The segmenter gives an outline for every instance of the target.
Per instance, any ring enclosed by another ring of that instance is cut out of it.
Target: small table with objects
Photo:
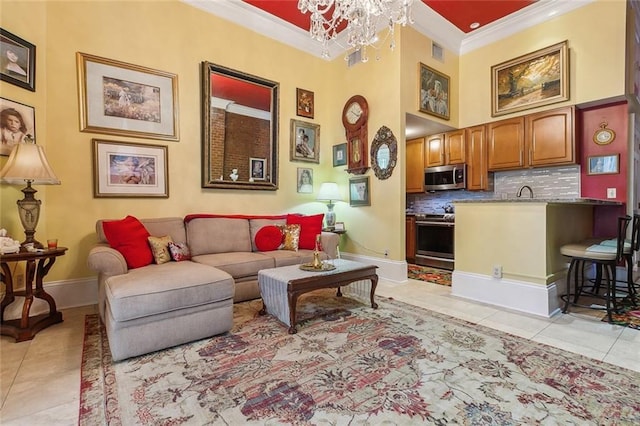
[[[43,285],[43,280],[55,262],[56,258],[64,255],[67,250],[65,246],[33,252],[28,252],[21,248],[20,252],[0,255],[0,261],[2,281],[6,283],[6,294],[0,305],[0,334],[10,336],[19,342],[33,339],[37,332],[49,326],[63,321],[62,313],[57,310],[55,301],[52,296],[45,292]],[[25,290],[14,291],[13,277],[9,263],[26,261],[25,276]],[[6,307],[15,301],[15,296],[23,296],[24,300],[21,318],[8,320],[4,319]],[[29,315],[34,298],[42,299],[49,304],[49,312],[31,317]]]
[[[258,279],[263,305],[260,315],[268,313],[273,315],[289,327],[287,332],[294,335],[297,331],[296,326],[296,308],[298,297],[305,293],[324,288],[337,288],[337,296],[343,296],[340,287],[347,288],[356,295],[367,295],[370,300],[372,308],[377,309],[378,306],[374,299],[378,278],[376,271],[377,266],[341,259],[337,259],[325,262],[335,268],[331,270],[310,271],[301,269],[300,265],[295,265],[261,270],[258,274]]]

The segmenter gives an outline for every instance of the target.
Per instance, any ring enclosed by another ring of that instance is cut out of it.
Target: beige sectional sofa
[[[117,361],[225,332],[231,329],[233,318],[233,303],[260,297],[257,278],[258,270],[308,262],[313,259],[313,249],[260,251],[255,246],[255,234],[265,225],[286,224],[286,216],[237,216],[193,215],[185,218],[171,217],[140,220],[151,236],[160,237],[169,235],[175,243],[187,243],[191,253],[191,261],[170,262],[129,269],[122,254],[109,246],[103,228],[103,219],[96,223],[98,242],[88,255],[88,266],[98,272],[98,301],[100,315],[105,324],[113,360]],[[339,235],[322,231],[321,238],[324,258],[335,258]]]

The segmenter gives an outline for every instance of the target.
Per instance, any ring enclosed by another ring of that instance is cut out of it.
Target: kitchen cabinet
[[[426,139],[425,148],[424,167],[430,167],[453,164],[463,164],[465,161],[465,131],[463,129],[454,131],[430,136]]]
[[[420,193],[424,192],[424,162],[423,164],[425,140],[423,137],[406,141],[406,193]]]
[[[488,124],[488,170],[504,170],[534,167],[551,166],[575,163],[574,118],[574,107],[565,107],[500,121]]]
[[[485,190],[490,189],[490,176],[488,171],[487,156],[487,148],[486,125],[480,125],[465,129],[465,137],[467,144],[466,152],[467,162],[467,171],[466,180],[467,190]]]
[[[406,259],[408,263],[415,263],[416,247],[416,233],[415,216],[406,216]]]

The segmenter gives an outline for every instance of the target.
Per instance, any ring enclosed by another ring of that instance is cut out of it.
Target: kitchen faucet
[[[524,185],[520,187],[517,193],[517,197],[520,198],[522,195],[522,191],[526,188],[528,189],[530,193],[530,197],[528,198],[533,198],[533,192],[532,188],[528,185]]]

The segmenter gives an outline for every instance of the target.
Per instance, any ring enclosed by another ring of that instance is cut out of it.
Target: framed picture
[[[177,75],[144,67],[77,52],[78,79],[80,99],[80,131],[135,137],[169,140],[178,140],[178,124]]]
[[[345,226],[344,222],[336,222],[334,227],[334,231],[343,231],[345,230]]]
[[[297,168],[297,193],[313,193],[313,170],[310,168]]]
[[[615,174],[619,173],[619,154],[611,154],[613,155],[591,156],[588,157],[588,175],[611,174]]]
[[[333,147],[333,167],[342,166],[347,165],[347,143],[335,145]]]
[[[319,163],[320,125],[315,124],[293,119],[291,119],[290,127],[290,161],[299,161],[315,163]]]
[[[349,199],[350,205],[355,207],[360,206],[371,206],[370,193],[369,176],[357,176],[349,179]]]
[[[498,116],[563,101],[569,100],[569,69],[567,40],[491,67],[492,85],[492,116]]]
[[[450,81],[449,77],[420,62],[419,84],[420,96],[420,111],[449,121],[450,100],[449,99]]]
[[[94,185],[94,197],[149,197],[168,198],[168,162],[166,146],[109,141],[93,139]]]
[[[6,81],[10,83],[31,91],[35,91],[35,68],[36,54],[34,45],[19,37],[1,28],[0,29],[0,52],[2,59],[2,67],[0,70],[0,80]]]
[[[7,156],[11,153],[13,146],[19,143],[30,141],[35,141],[35,111],[33,107],[9,100],[4,98],[0,98],[0,114],[1,132],[0,155]]]
[[[296,100],[297,110],[296,115],[312,119],[314,118],[314,92],[303,89],[297,88],[296,91]]]
[[[249,162],[249,169],[251,172],[250,178],[254,180],[265,180],[266,172],[266,158],[256,158],[250,157]]]

